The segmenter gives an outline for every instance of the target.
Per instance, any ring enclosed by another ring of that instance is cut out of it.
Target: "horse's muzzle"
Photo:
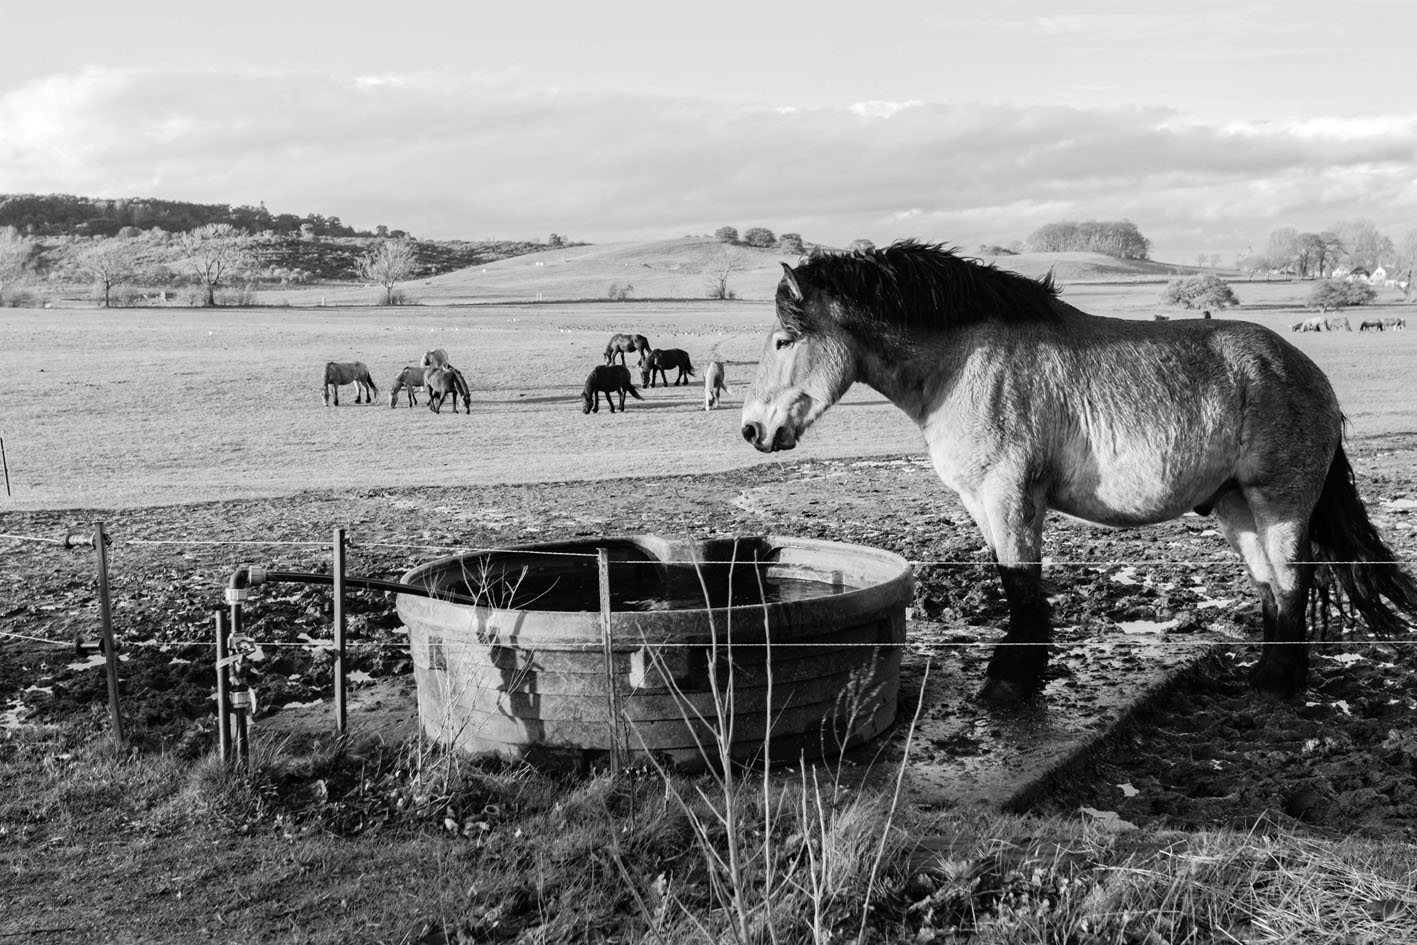
[[[795,447],[795,439],[785,427],[778,427],[774,432],[770,440],[765,440],[766,432],[761,424],[755,421],[749,421],[742,426],[742,435],[747,442],[760,452],[769,453],[778,451],[789,450]]]

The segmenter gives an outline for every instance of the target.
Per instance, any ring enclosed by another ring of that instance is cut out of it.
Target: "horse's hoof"
[[[1036,689],[1036,686],[1024,684],[999,677],[989,677],[979,691],[977,698],[984,704],[996,707],[1014,706],[1026,702]]]
[[[1305,688],[1305,673],[1297,667],[1283,665],[1273,660],[1266,661],[1262,658],[1251,673],[1250,686],[1258,693],[1279,701],[1288,701],[1300,694]]]

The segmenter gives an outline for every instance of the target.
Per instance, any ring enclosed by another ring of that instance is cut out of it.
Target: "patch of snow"
[[[1196,604],[1197,609],[1213,609],[1226,608],[1231,606],[1235,603],[1234,599],[1224,598],[1219,598],[1215,599],[1206,599]]]
[[[1179,625],[1179,620],[1174,619],[1162,622],[1140,620],[1119,622],[1118,626],[1126,634],[1160,634]]]

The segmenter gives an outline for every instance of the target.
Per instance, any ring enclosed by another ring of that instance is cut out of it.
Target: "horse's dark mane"
[[[821,291],[849,303],[854,314],[869,320],[907,326],[944,329],[984,321],[1028,322],[1055,321],[1058,317],[1052,303],[1059,293],[1050,274],[1040,281],[965,257],[940,245],[901,240],[883,249],[815,255],[793,270],[804,295]],[[806,327],[804,313],[785,284],[778,287],[777,304],[779,315],[785,325]]]

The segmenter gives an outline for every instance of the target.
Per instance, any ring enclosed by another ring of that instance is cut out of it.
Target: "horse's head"
[[[741,432],[746,441],[762,452],[792,449],[811,424],[844,394],[856,378],[856,357],[848,335],[827,310],[834,302],[827,292],[799,283],[797,272],[783,263],[784,275],[777,290],[776,301],[779,326],[769,334],[764,344],[757,375],[744,400]]]
[[[583,408],[583,414],[590,414],[595,406],[597,406],[595,402],[599,394],[588,385],[582,392]]]

